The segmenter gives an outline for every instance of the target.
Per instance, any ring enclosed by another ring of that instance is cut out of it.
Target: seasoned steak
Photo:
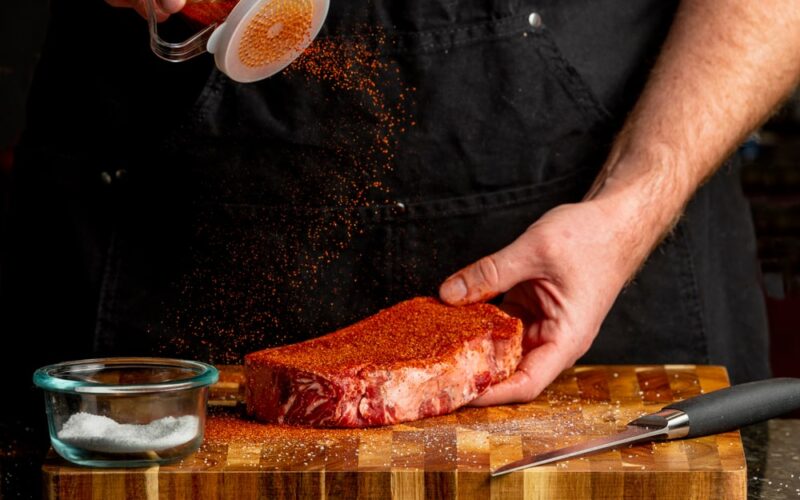
[[[247,409],[250,414],[261,421],[324,427],[362,427],[386,425],[449,413],[473,400],[492,384],[503,380],[514,371],[521,358],[522,323],[492,305],[480,304],[462,307],[450,307],[432,298],[416,298],[395,305],[357,323],[322,337],[292,345],[250,353],[245,359]]]

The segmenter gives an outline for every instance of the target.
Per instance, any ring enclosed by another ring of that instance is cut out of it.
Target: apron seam
[[[525,13],[479,23],[475,23],[457,27],[415,32],[393,32],[369,34],[326,35],[318,39],[339,40],[364,40],[376,42],[376,54],[380,57],[395,55],[431,53],[490,40],[508,38],[515,35],[536,31],[527,21],[529,14]],[[381,48],[379,40],[382,35],[386,37],[388,43],[394,47]],[[444,37],[451,37],[451,41],[435,39]],[[420,41],[425,38],[432,38],[432,41]],[[470,32],[474,32],[474,36],[470,36]]]
[[[456,27],[441,28],[415,31],[388,31],[383,33],[389,38],[396,37],[419,37],[451,34],[478,29],[482,29],[509,24],[513,24],[514,21],[519,21],[528,17],[529,13],[523,14],[515,14],[495,19],[460,25]],[[369,38],[376,37],[377,33],[351,33],[347,34],[334,34],[317,37],[320,39],[350,39]]]
[[[535,37],[542,42],[538,46],[546,60],[550,60],[554,63],[551,68],[557,75],[557,81],[561,82],[564,89],[573,100],[583,111],[589,119],[604,121],[613,118],[610,114],[596,97],[589,89],[583,78],[569,61],[564,57],[546,26],[533,32]]]
[[[451,43],[432,43],[419,45],[419,49],[409,48],[383,52],[383,54],[388,55],[421,54],[433,53],[443,50],[447,50],[451,48],[457,48],[486,41],[499,40],[512,37],[521,33],[526,33],[527,31],[521,29],[503,33],[495,33],[488,35],[472,37],[464,40],[455,41]]]
[[[561,200],[566,193],[582,191],[582,185],[568,182],[579,180],[580,176],[572,176],[545,183],[493,192],[476,193],[461,197],[444,198],[418,202],[402,202],[402,208],[397,204],[387,204],[371,207],[303,207],[280,205],[263,205],[247,203],[208,203],[204,205],[213,210],[215,206],[222,209],[240,210],[255,214],[262,212],[276,211],[291,212],[298,216],[310,212],[325,214],[333,214],[345,212],[360,213],[362,218],[371,223],[376,223],[437,218],[450,216],[479,214],[488,209],[503,209],[528,204],[532,201]],[[439,205],[463,204],[471,206],[436,209]],[[547,192],[546,197],[542,197],[543,192]],[[556,188],[555,191],[547,188]]]
[[[533,196],[494,203],[488,202],[478,204],[472,207],[457,208],[437,210],[432,213],[425,208],[431,208],[431,205],[424,207],[416,207],[410,203],[407,207],[407,215],[401,218],[409,221],[414,220],[433,219],[450,217],[454,216],[477,215],[484,213],[488,209],[507,209],[529,204],[537,198]],[[546,200],[538,198],[541,202]]]
[[[115,309],[116,294],[119,278],[119,269],[118,260],[116,257],[117,250],[118,228],[114,227],[111,231],[106,257],[96,316],[95,329],[93,347],[96,352],[102,351],[105,340],[109,315],[108,312]]]
[[[566,195],[573,192],[582,194],[588,185],[584,186],[581,181],[589,177],[594,178],[594,173],[592,169],[581,169],[559,178],[521,187],[497,191],[490,191],[482,193],[475,193],[467,196],[448,198],[417,202],[405,202],[405,218],[412,219],[445,217],[455,215],[467,215],[480,213],[488,209],[508,208],[528,204],[533,201],[544,202],[551,200],[563,203]],[[471,206],[444,208],[437,211],[433,217],[427,216],[423,213],[440,206],[454,203],[469,204]]]
[[[682,268],[681,275],[682,286],[681,289],[681,296],[686,302],[694,324],[693,326],[699,333],[699,339],[702,343],[702,350],[704,363],[710,363],[709,340],[707,336],[708,331],[701,301],[701,296],[698,283],[696,277],[696,272],[694,260],[691,249],[691,239],[689,233],[682,220],[676,227],[677,239],[680,243],[679,247],[684,254],[684,259],[687,265]]]
[[[456,39],[451,42],[433,41],[426,43],[421,43],[416,47],[401,47],[394,50],[388,50],[384,53],[390,54],[427,53],[464,46],[489,40],[502,39],[529,32],[533,30],[527,21],[523,22],[527,15],[524,17],[519,15],[495,21],[448,30],[423,33],[411,33],[404,35],[412,38],[416,37],[421,38],[425,36],[436,37],[448,36],[455,37],[466,36],[462,39]],[[482,35],[468,36],[473,31],[490,31]]]

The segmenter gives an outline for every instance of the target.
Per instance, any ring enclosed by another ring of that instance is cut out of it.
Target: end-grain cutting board
[[[221,498],[544,498],[652,498],[671,499],[710,498],[743,499],[746,495],[746,465],[739,432],[689,440],[635,446],[489,479],[489,470],[522,457],[615,432],[639,415],[652,412],[671,402],[728,386],[728,379],[724,368],[703,366],[583,366],[566,371],[534,403],[483,409],[464,409],[451,415],[388,428],[361,430],[316,430],[263,425],[240,419],[237,402],[241,399],[243,378],[239,367],[224,368],[220,383],[212,390],[213,410],[206,429],[206,441],[200,452],[178,464],[144,469],[92,469],[73,466],[51,454],[44,467],[45,493],[51,498],[111,499],[116,498],[212,499]]]

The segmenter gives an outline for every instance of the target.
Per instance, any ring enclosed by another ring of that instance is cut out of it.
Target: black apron
[[[210,67],[207,59],[169,67],[147,52],[144,28],[135,16],[101,6],[60,8],[67,17],[77,9],[102,10],[104,35],[114,41],[104,70],[77,61],[61,62],[71,47],[62,40],[83,36],[56,18],[32,100],[32,119],[19,155],[11,231],[17,238],[9,254],[4,289],[14,313],[9,326],[14,335],[29,337],[37,362],[74,356],[135,354],[189,357],[219,363],[238,363],[245,352],[319,336],[413,295],[434,295],[445,276],[509,244],[549,208],[581,199],[601,166],[615,134],[643,83],[674,13],[675,2],[655,1],[375,1],[356,6],[335,0],[317,46],[340,48],[320,61],[357,61],[344,79],[321,78],[312,61],[300,62],[276,77],[254,84],[238,85]],[[583,363],[725,363],[737,381],[767,376],[765,314],[757,282],[754,238],[733,162],[701,189],[675,230],[654,253],[637,279],[622,293]],[[86,114],[95,125],[88,130],[70,130],[69,114]]]

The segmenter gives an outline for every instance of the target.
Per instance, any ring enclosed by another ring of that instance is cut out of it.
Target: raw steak
[[[417,298],[397,304],[353,325],[319,338],[296,344],[252,353],[245,357],[247,411],[261,421],[325,427],[361,427],[386,425],[449,413],[474,399],[492,384],[503,380],[514,371],[521,358],[522,325],[518,319],[511,317],[492,305],[480,304],[457,308],[448,306],[432,298]]]

